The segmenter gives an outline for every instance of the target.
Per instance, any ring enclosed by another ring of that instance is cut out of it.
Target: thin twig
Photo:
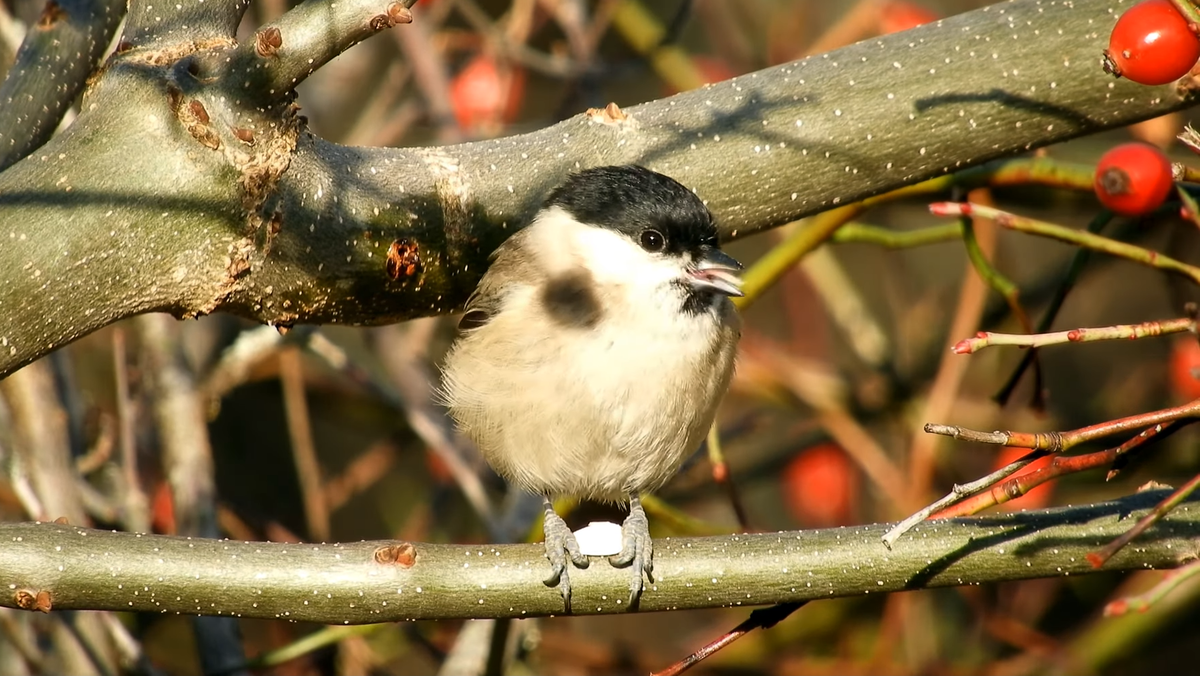
[[[999,225],[1011,230],[1033,234],[1098,251],[1187,277],[1200,285],[1200,268],[1180,261],[1155,251],[1118,241],[1092,233],[1081,231],[1034,219],[1015,215],[992,207],[968,203],[939,202],[930,205],[930,211],[936,215],[949,216],[962,216],[968,214],[976,214],[991,218]]]
[[[974,337],[962,340],[955,344],[951,350],[956,354],[971,354],[987,347],[1001,346],[1038,347],[1071,343],[1124,339],[1133,339],[1157,336],[1188,331],[1197,332],[1196,320],[1189,318],[1167,320],[1089,328],[1080,328],[1051,333],[1029,334],[1011,334],[988,332],[981,332]]]
[[[1025,333],[1033,333],[1034,329],[1020,301],[1019,294],[1019,287],[996,269],[978,247],[973,223],[987,215],[967,213],[960,219],[963,225],[963,239],[968,255],[968,259],[987,283],[1003,297],[1011,312]],[[1030,358],[1034,374],[1034,385],[1031,400],[1031,408],[1036,411],[1045,411],[1044,378],[1040,362],[1033,353]],[[981,199],[991,203],[990,191],[979,191],[972,203],[981,203]],[[989,226],[995,225],[989,220]]]
[[[960,222],[956,222],[901,231],[859,222],[850,222],[843,225],[833,233],[829,241],[837,244],[860,243],[877,245],[890,249],[910,248],[932,244],[953,242],[962,240],[962,227]]]
[[[1070,263],[1036,328],[1036,333],[1045,333],[1050,329],[1067,297],[1090,260],[1091,251],[1085,248],[1077,248],[1074,252]],[[1025,371],[1035,362],[1037,351],[1033,349],[1025,353],[1020,362],[1001,389],[997,393],[994,398],[1002,406],[1006,405],[1012,393],[1016,388]],[[1111,221],[1114,214],[1107,210],[1103,210],[1087,225],[1087,233],[1099,234]]]
[[[799,399],[817,411],[819,422],[864,472],[871,481],[894,505],[905,505],[907,498],[904,475],[885,450],[846,410],[844,402],[844,385],[839,381],[822,377],[821,372],[810,364],[780,349],[769,341],[744,331],[741,346],[743,365],[748,365],[753,361],[759,361],[774,374],[780,384],[788,389]]]
[[[330,519],[323,486],[321,470],[314,443],[306,396],[301,355],[298,348],[291,347],[282,351],[279,356],[280,375],[287,426],[295,466],[299,482],[310,538],[320,543],[330,540]]]
[[[877,370],[885,368],[893,350],[877,317],[873,316],[855,281],[828,247],[819,247],[803,259],[801,267],[819,296],[828,313],[854,352],[864,363]]]
[[[997,483],[1018,471],[1033,461],[1051,453],[1061,453],[1081,443],[1131,430],[1200,417],[1200,398],[1185,405],[1108,421],[1066,432],[1040,432],[1034,433],[1003,431],[985,432],[954,426],[926,424],[924,428],[927,433],[948,436],[961,440],[1033,449],[1033,451],[1014,462],[978,480],[963,485],[955,485],[950,493],[903,520],[883,536],[883,542],[890,549],[900,536],[925,519]]]
[[[116,444],[116,431],[112,416],[105,412],[100,412],[97,417],[98,429],[95,442],[89,447],[85,453],[75,458],[75,470],[81,477],[89,475],[105,466],[112,458],[112,453]]]
[[[142,487],[138,466],[135,440],[134,423],[136,405],[131,396],[125,330],[122,325],[114,326],[112,337],[113,363],[115,378],[115,393],[121,468],[123,480],[122,503],[122,519],[126,528],[134,532],[149,532],[151,528],[148,497]]]
[[[680,661],[661,671],[653,672],[651,676],[676,676],[688,670],[694,666],[755,629],[768,629],[785,619],[805,604],[805,601],[780,604],[752,611],[749,618],[730,631]]]
[[[1042,450],[1055,453],[1065,451],[1084,442],[1178,420],[1188,420],[1200,417],[1200,398],[1183,405],[1111,420],[1064,432],[1025,432],[1003,431],[986,432],[960,427],[927,423],[924,428],[927,433],[948,436],[960,440]]]
[[[401,30],[389,32],[399,47],[411,69],[413,78],[427,104],[429,115],[437,130],[439,140],[444,143],[456,142],[464,138],[454,113],[454,106],[450,93],[451,78],[444,59],[433,45],[432,27],[423,22],[416,21]]]
[[[1122,615],[1133,611],[1144,612],[1182,584],[1200,573],[1200,561],[1195,561],[1177,569],[1166,571],[1159,583],[1144,593],[1110,602],[1104,607],[1103,614],[1106,618]]]
[[[725,489],[739,526],[743,532],[751,532],[748,516],[724,456],[718,426],[715,421],[710,428],[707,440],[707,446],[708,458],[712,468],[712,473],[714,481]]]
[[[70,454],[70,444],[65,423],[67,414],[58,395],[50,360],[43,360],[31,364],[0,381],[0,392],[6,399],[11,413],[16,449],[16,454],[36,493],[37,503],[46,513],[30,513],[31,518],[47,520],[64,517],[76,525],[86,524],[86,514],[76,489],[77,476]]]
[[[1117,538],[1098,552],[1089,553],[1085,558],[1096,568],[1100,568],[1115,554],[1186,499],[1200,486],[1200,473],[1174,492],[1148,513],[1141,518],[1128,531]]]
[[[964,484],[955,484],[950,493],[906,518],[883,535],[882,541],[890,550],[898,538],[921,522],[938,512],[965,498],[989,487],[1013,474],[1037,459],[1046,455],[1045,451],[1035,450],[1010,464],[975,481]]]
[[[907,511],[928,499],[936,465],[936,453],[939,440],[915,431],[909,443],[906,502],[896,503],[898,508]],[[949,416],[959,399],[959,393],[969,365],[948,355],[943,354],[919,419],[940,419]],[[950,327],[951,335],[976,329],[979,325],[986,305],[987,293],[987,279],[978,266],[968,266],[964,271],[957,302]],[[995,254],[997,246],[997,230],[991,223],[981,223],[982,228],[977,232],[971,220],[964,217],[956,224],[963,233],[967,249],[984,260]],[[980,197],[988,198],[986,191]]]
[[[432,377],[424,361],[424,349],[415,344],[421,342],[404,333],[425,329],[424,339],[428,339],[428,330],[435,326],[436,319],[409,322],[404,330],[395,325],[378,328],[375,333],[379,341],[379,354],[389,376],[399,391],[392,390],[410,427],[444,463],[465,497],[496,541],[507,541],[511,536],[501,532],[494,508],[479,475],[467,462],[445,410],[437,407],[432,400],[433,388]]]
[[[395,463],[398,452],[394,443],[389,439],[383,439],[374,443],[348,463],[340,473],[325,480],[323,486],[325,507],[331,512],[337,511],[354,496],[359,494],[379,481]]]
[[[1153,425],[1118,446],[1092,453],[1074,456],[1056,456],[1048,466],[1018,476],[1014,476],[984,492],[979,493],[930,516],[936,519],[973,515],[985,509],[1020,497],[1038,486],[1066,475],[1108,466],[1114,467],[1123,460],[1142,450],[1148,442],[1161,440],[1188,425],[1192,421],[1176,421],[1163,425]],[[1112,469],[1107,477],[1111,479],[1116,470]]]

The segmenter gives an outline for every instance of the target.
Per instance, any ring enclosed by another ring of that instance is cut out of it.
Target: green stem
[[[833,233],[830,241],[837,244],[852,243],[874,244],[891,249],[908,248],[960,240],[963,232],[961,224],[956,222],[948,224],[926,227],[905,231],[898,231],[883,227],[857,222],[851,222],[845,224]]]
[[[1036,333],[1044,333],[1049,330],[1067,297],[1090,260],[1091,250],[1080,248],[1074,252],[1071,262],[1045,312],[1035,330]],[[1035,349],[1026,352],[1008,380],[994,398],[1002,406],[1006,405],[1025,371],[1034,363],[1037,353]],[[1113,213],[1105,209],[1095,216],[1087,227],[1087,233],[1098,234],[1112,221]]]
[[[1200,285],[1200,269],[1155,251],[1118,241],[1089,232],[1084,232],[1047,222],[1015,215],[992,207],[973,204],[966,205],[946,203],[939,203],[931,208],[940,215],[961,215],[964,210],[986,218],[991,218],[999,225],[1011,230],[1042,236],[1136,262],[1162,270],[1183,275]]]

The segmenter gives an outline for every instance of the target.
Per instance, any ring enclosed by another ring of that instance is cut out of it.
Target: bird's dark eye
[[[640,236],[640,245],[647,251],[653,253],[661,252],[665,248],[666,242],[665,236],[661,232],[651,229],[643,231]]]

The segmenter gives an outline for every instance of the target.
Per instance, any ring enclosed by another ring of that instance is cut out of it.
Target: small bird
[[[663,486],[706,436],[733,370],[741,323],[730,296],[741,296],[740,263],[720,250],[714,218],[700,198],[672,178],[637,165],[596,167],[573,174],[551,192],[530,223],[498,247],[459,324],[460,334],[444,361],[442,395],[452,418],[498,474],[515,486],[543,497],[546,556],[554,569],[545,584],[558,587],[569,613],[572,592],[566,560],[582,569],[589,565],[572,532],[553,509],[552,498],[562,496],[629,505],[620,552],[608,559],[616,567],[632,566],[629,605],[639,602],[644,574],[653,583],[653,546],[640,496]]]

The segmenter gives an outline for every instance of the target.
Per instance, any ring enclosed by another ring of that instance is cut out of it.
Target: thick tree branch
[[[173,52],[176,59],[183,53],[190,52],[210,41],[226,41],[233,37],[251,0],[215,0],[180,2],[162,2],[158,0],[128,0],[129,7],[118,51],[134,48],[142,49],[144,54],[157,61],[169,59]]]
[[[96,67],[123,16],[125,5],[124,0],[48,0],[39,21],[29,29],[12,66],[0,87],[0,172],[46,142],[83,89],[86,81]]]
[[[1016,0],[626,110],[627,115],[585,114],[528,135],[431,149],[348,148],[309,136],[293,108],[280,103],[266,110],[230,95],[240,75],[188,71],[199,60],[215,64],[226,46],[165,66],[118,56],[92,91],[78,120],[40,153],[0,174],[0,265],[11,273],[0,281],[0,375],[113,321],[141,312],[164,310],[183,318],[221,310],[273,324],[316,323],[376,324],[456,310],[471,291],[495,246],[521,225],[549,188],[579,166],[637,161],[675,176],[709,202],[729,239],[958,168],[1183,108],[1191,103],[1173,87],[1146,87],[1108,77],[1096,64],[1119,3],[1109,0],[1056,3]]]
[[[259,28],[254,39],[241,44],[235,51],[230,75],[241,80],[235,89],[247,96],[270,100],[289,95],[298,84],[330,60],[366,38],[395,25],[411,23],[413,18],[409,9],[417,0],[346,0],[335,2],[321,2],[309,0],[284,14],[279,20]]]
[[[347,544],[291,544],[205,540],[100,531],[55,524],[0,523],[0,583],[6,591],[0,605],[25,608],[38,599],[56,609],[94,609],[267,618],[347,624],[435,618],[525,617],[560,613],[563,605],[556,590],[542,584],[548,570],[541,544],[469,546],[382,541]],[[642,597],[640,610],[652,611],[766,604],[1095,572],[1084,556],[1117,536],[1170,491],[1151,491],[1096,505],[925,523],[888,550],[878,541],[887,524],[813,531],[657,540],[654,583]],[[1104,566],[1104,570],[1173,568],[1195,559],[1200,544],[1200,502],[1195,498],[1177,508]],[[577,614],[623,613],[627,572],[597,560],[588,569],[572,571],[574,609]]]

